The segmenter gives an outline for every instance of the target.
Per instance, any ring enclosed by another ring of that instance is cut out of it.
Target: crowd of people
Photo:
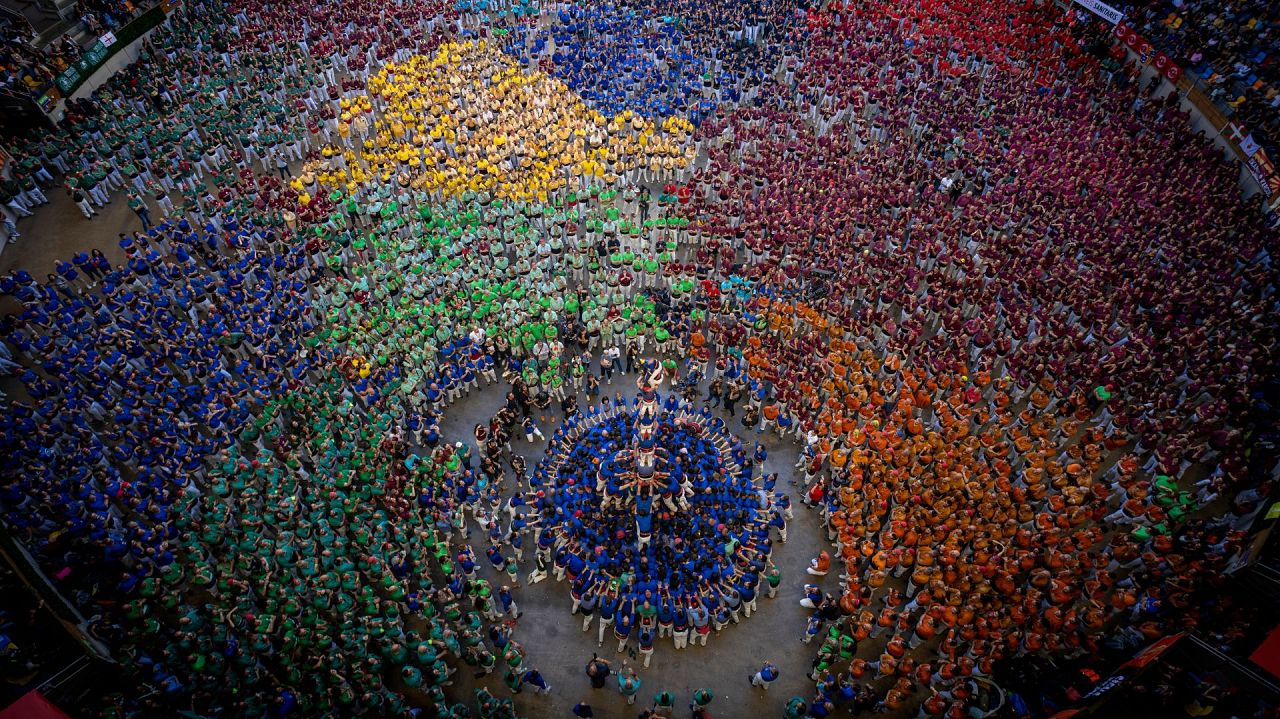
[[[58,184],[90,222],[101,206],[123,198],[143,226],[106,253],[84,251],[57,263],[43,280],[21,269],[0,280],[17,311],[2,318],[3,368],[21,380],[1,423],[3,520],[113,650],[140,691],[121,691],[107,716],[149,716],[195,705],[240,716],[361,715],[514,716],[512,700],[448,690],[458,667],[544,691],[536,650],[513,639],[520,579],[565,578],[584,627],[645,653],[669,633],[678,647],[736,620],[782,580],[769,552],[791,518],[785,490],[732,435],[772,432],[800,443],[796,493],[818,513],[835,552],[810,566],[805,640],[816,646],[813,695],[788,702],[785,715],[823,717],[844,706],[962,717],[1010,659],[1087,653],[1230,620],[1209,598],[1270,490],[1250,464],[1243,418],[1274,351],[1273,234],[1234,192],[1234,169],[1189,132],[1176,104],[1122,78],[1108,84],[1078,28],[1053,9],[992,2],[718,3],[231,2],[196,0],[175,12],[142,52],[57,129],[15,143],[13,173],[1,186],[10,238]],[[617,452],[653,410],[668,493],[639,492]],[[502,409],[465,438],[441,430],[454,405],[491,384],[511,388]],[[554,401],[565,419],[533,472],[510,438],[535,438]],[[655,379],[635,399],[607,394],[621,371]]]
[[[80,25],[92,38],[97,38],[109,32],[117,31],[143,12],[152,7],[153,3],[144,1],[135,3],[130,0],[77,0],[74,11]]]
[[[523,72],[511,58],[481,42],[447,43],[432,56],[416,55],[403,63],[391,62],[368,80],[369,94],[343,101],[337,129],[340,138],[355,133],[358,141],[329,149],[330,160],[319,163],[313,181],[321,188],[380,187],[366,180],[395,178],[394,188],[421,190],[437,200],[465,193],[485,193],[500,199],[546,204],[557,190],[585,191],[592,183],[612,186],[620,180],[658,182],[690,166],[696,151],[690,141],[693,127],[676,116],[653,121],[628,112],[607,117],[572,97],[568,88],[540,72]],[[379,117],[371,123],[366,115],[376,108]]]
[[[571,6],[561,10],[554,27],[522,25],[504,37],[504,48],[525,65],[548,69],[607,117],[632,109],[646,117],[686,116],[697,122],[722,102],[736,102],[738,85],[714,57],[695,52],[680,29],[678,18],[641,13],[604,4]]]
[[[31,92],[50,86],[56,77],[82,56],[82,49],[68,36],[64,35],[41,51],[33,47],[32,31],[29,25],[9,22],[6,16],[6,23],[0,27],[0,88],[15,92]]]
[[[557,7],[550,18],[529,12],[527,3],[512,8],[516,22],[502,24],[493,34],[507,52],[524,66],[539,68],[562,80],[590,105],[609,117],[630,112],[653,118],[679,116],[698,124],[720,105],[751,100],[757,88],[785,54],[797,54],[803,34],[799,21],[803,16],[802,5],[791,2],[698,2],[662,0],[647,0],[622,4],[570,4]],[[506,5],[484,3],[472,29],[483,29],[504,18]]]
[[[1125,11],[1125,23],[1136,30],[1159,50],[1203,82],[1209,95],[1218,105],[1231,113],[1232,120],[1252,131],[1259,143],[1269,146],[1280,136],[1280,71],[1276,62],[1280,47],[1275,30],[1280,21],[1280,11],[1271,3],[1261,1],[1220,4],[1169,0],[1157,2],[1120,3],[1116,5]]]
[[[0,16],[0,88],[21,94],[29,93],[38,95],[52,88],[57,77],[81,59],[85,50],[75,39],[81,29],[93,40],[109,32],[118,30],[152,5],[146,2],[134,3],[123,0],[89,0],[75,3],[74,11],[75,25],[43,45],[39,44],[40,36],[25,18],[20,20],[10,15]]]
[[[648,383],[651,373],[640,371],[641,392],[632,403],[609,401],[572,414],[551,438],[547,453],[532,475],[530,509],[542,524],[541,564],[554,560],[556,578],[570,581],[574,612],[583,611],[585,632],[598,612],[598,642],[602,644],[607,627],[613,626],[621,653],[633,633],[647,665],[656,640],[670,635],[677,650],[691,639],[704,645],[711,633],[752,614],[764,581],[777,585],[780,575],[770,561],[772,528],[778,526],[785,538],[785,507],[774,495],[775,477],[755,482],[757,465],[707,405],[696,411],[672,394],[663,399]]]

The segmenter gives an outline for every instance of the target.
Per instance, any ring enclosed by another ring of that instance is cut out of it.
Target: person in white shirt
[[[607,348],[603,351],[600,363],[601,369],[601,379],[605,380],[606,384],[612,384],[612,377],[617,368],[619,359],[621,355],[620,351],[615,344]]]

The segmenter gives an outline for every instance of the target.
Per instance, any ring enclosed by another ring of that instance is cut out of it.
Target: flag
[[[1254,155],[1245,157],[1244,163],[1262,190],[1264,195],[1269,198],[1277,196],[1280,192],[1280,176],[1264,150],[1259,149]]]
[[[1275,168],[1264,149],[1260,149],[1250,158],[1257,163],[1258,169],[1265,179],[1265,189],[1269,197],[1280,195],[1280,173],[1277,173]]]
[[[1139,37],[1138,42],[1138,46],[1134,48],[1139,57],[1139,61],[1143,64],[1150,64],[1154,50],[1152,45],[1143,38]]]

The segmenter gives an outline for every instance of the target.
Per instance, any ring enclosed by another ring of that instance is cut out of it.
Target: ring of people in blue
[[[552,436],[546,455],[531,477],[543,530],[539,549],[552,549],[557,579],[568,579],[576,608],[598,606],[621,633],[634,623],[643,631],[646,616],[667,627],[700,629],[738,619],[738,607],[753,605],[769,560],[771,516],[780,511],[770,482],[757,479],[757,464],[719,418],[704,407],[694,408],[673,394],[663,396],[646,384],[631,402],[596,405],[567,419]]]

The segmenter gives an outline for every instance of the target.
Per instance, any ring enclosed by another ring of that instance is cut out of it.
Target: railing
[[[102,690],[99,685],[103,680],[102,667],[86,656],[79,656],[40,684],[37,689],[44,697],[57,706],[66,708],[86,707],[85,698]]]
[[[1213,667],[1219,671],[1229,671],[1248,681],[1250,688],[1254,693],[1264,695],[1272,702],[1280,700],[1280,686],[1272,678],[1259,673],[1254,668],[1243,663],[1235,658],[1224,653],[1195,634],[1190,634],[1188,638],[1191,645],[1209,658],[1204,665]]]
[[[31,588],[45,603],[46,607],[75,640],[81,644],[85,650],[105,662],[113,662],[109,647],[88,633],[89,623],[75,606],[50,580],[24,545],[14,537],[0,532],[0,561],[7,563],[27,587]]]
[[[1189,74],[1123,22],[1118,13],[1106,11],[1112,9],[1093,0],[1053,0],[1058,7],[1071,12],[1091,12],[1096,16],[1112,24],[1114,29],[1113,43],[1124,47],[1129,59],[1136,60],[1140,66],[1149,66],[1173,85],[1175,89],[1217,133],[1219,137],[1246,170],[1266,198],[1265,206],[1273,213],[1280,208],[1280,173],[1273,165],[1265,150],[1252,140],[1245,129],[1233,124],[1226,113],[1206,93],[1199,78]]]
[[[68,97],[73,93],[98,69],[117,53],[163,22],[167,16],[164,6],[157,4],[137,17],[114,33],[108,33],[97,40],[82,54],[81,58],[57,76],[54,83],[63,97]]]
[[[29,21],[24,14],[0,1],[0,13],[16,21],[30,29],[34,34],[34,29]]]

